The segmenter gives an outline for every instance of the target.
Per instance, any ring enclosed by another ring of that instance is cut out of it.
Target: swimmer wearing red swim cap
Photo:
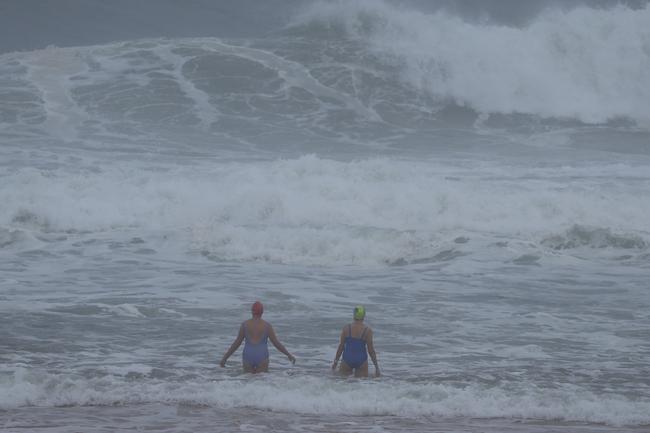
[[[263,305],[259,300],[252,304],[251,308],[252,318],[242,323],[240,327],[238,335],[227,352],[223,357],[220,363],[220,367],[224,367],[227,360],[239,347],[244,340],[245,342],[242,358],[243,368],[244,372],[253,373],[268,372],[269,360],[269,355],[267,341],[269,338],[278,351],[286,355],[291,362],[295,364],[295,357],[291,355],[278,339],[271,324],[261,318],[264,311]]]
[[[255,301],[257,302],[254,302],[251,308],[252,315],[261,317],[263,313],[264,310],[263,305],[260,301]]]

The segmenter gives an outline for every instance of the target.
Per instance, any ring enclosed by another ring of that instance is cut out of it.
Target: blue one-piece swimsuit
[[[268,334],[268,329],[265,328],[263,335],[259,342],[255,344],[250,341],[245,323],[241,325],[244,327],[245,344],[242,355],[243,357],[243,362],[249,365],[253,368],[257,368],[265,361],[269,358],[268,345],[267,346]]]
[[[367,330],[367,326],[363,331],[359,339],[351,336],[351,325],[349,325],[349,334],[345,339],[344,351],[342,356],[344,361],[350,368],[355,369],[361,367],[367,360],[366,340],[363,339]]]

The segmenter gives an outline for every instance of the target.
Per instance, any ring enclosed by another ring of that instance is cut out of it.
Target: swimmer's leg
[[[246,362],[243,362],[243,369],[245,373],[249,373],[253,374],[262,373],[268,372],[269,361],[268,357],[267,359],[263,361],[256,365],[252,365]]]
[[[356,369],[355,370],[355,377],[368,377],[368,363],[366,360],[361,366]]]
[[[258,373],[262,372],[266,373],[268,372],[269,364],[269,358],[268,358],[263,361],[259,363],[256,369],[256,373]]]
[[[246,373],[252,373],[254,374],[256,369],[250,364],[245,361],[242,361],[243,371]]]
[[[353,373],[353,369],[349,366],[347,364],[344,360],[341,360],[341,361],[339,369],[339,374],[346,376],[348,376],[352,374]]]

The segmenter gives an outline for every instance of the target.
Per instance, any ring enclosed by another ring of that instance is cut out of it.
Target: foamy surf
[[[198,251],[216,260],[267,260],[271,262],[314,264],[380,264],[429,259],[451,248],[488,248],[500,238],[535,243],[539,255],[546,250],[569,252],[579,247],[620,250],[642,253],[647,249],[647,218],[645,181],[635,175],[636,168],[624,165],[605,165],[592,177],[593,167],[530,168],[458,165],[453,160],[442,163],[388,159],[373,159],[343,162],[307,156],[298,159],[251,163],[201,164],[189,169],[167,165],[145,166],[121,163],[105,164],[100,171],[76,168],[42,171],[29,168],[6,170],[2,176],[7,187],[0,194],[5,205],[0,213],[4,225],[3,248],[19,248],[22,239],[33,235],[38,242],[69,242],[82,232],[127,234],[156,229],[162,234],[177,227],[184,228],[182,242],[187,250]],[[615,183],[599,178],[609,172],[612,177],[625,174]],[[148,246],[129,241],[136,250]],[[564,183],[579,175],[581,182]]]
[[[17,371],[11,378],[3,380],[7,394],[0,400],[4,410],[28,406],[45,407],[106,406],[159,403],[210,406],[222,409],[248,408],[278,412],[323,415],[390,416],[453,418],[457,417],[527,419],[600,423],[617,426],[650,424],[650,401],[646,399],[635,399],[616,394],[598,395],[583,392],[567,384],[545,389],[522,383],[493,387],[477,385],[457,386],[435,382],[413,383],[392,379],[370,382],[327,378],[278,375],[257,379],[225,379],[192,381],[177,383],[150,379],[151,367],[136,366],[110,369],[111,374],[101,378],[89,379],[66,375],[43,374],[25,369]]]

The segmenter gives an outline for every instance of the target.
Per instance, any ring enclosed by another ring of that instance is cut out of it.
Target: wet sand
[[[0,412],[0,426],[4,433],[32,432],[45,433],[67,433],[76,432],[93,433],[137,431],[174,433],[243,432],[299,432],[322,433],[347,432],[414,432],[465,433],[648,433],[650,426],[632,427],[577,423],[557,423],[541,420],[486,419],[421,417],[415,418],[388,416],[356,416],[304,415],[248,409],[222,409],[193,405],[177,405],[147,404],[141,405],[106,407],[95,406],[47,408],[27,407],[9,411]]]

